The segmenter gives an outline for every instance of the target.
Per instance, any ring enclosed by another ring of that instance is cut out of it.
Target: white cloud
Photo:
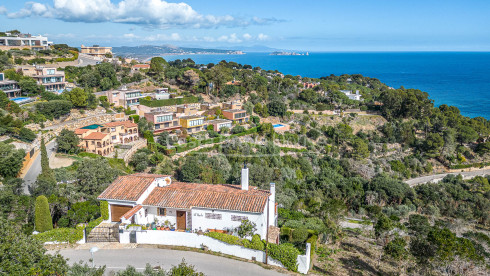
[[[185,40],[177,33],[173,33],[171,34],[159,34],[146,37],[143,38],[143,40],[148,41],[180,41]]]
[[[262,33],[260,33],[257,38],[257,40],[262,41],[269,40],[269,36]]]
[[[7,10],[6,7],[2,6],[0,6],[0,14],[7,14]]]
[[[243,33],[243,37],[245,40],[249,40],[253,38],[252,37],[250,34],[246,33],[244,35]]]
[[[123,34],[123,38],[136,38],[136,35],[132,33],[126,33],[128,34]]]
[[[220,16],[200,14],[189,5],[185,3],[171,3],[161,0],[123,0],[117,3],[110,0],[53,0],[52,6],[34,2],[27,2],[24,8],[16,12],[9,13],[7,17],[14,18],[22,18],[34,16],[53,18],[69,22],[109,22],[151,26],[160,28],[181,27],[206,28],[222,26],[234,27],[239,26],[245,26],[253,24],[268,24],[278,20],[272,19],[268,19],[254,18],[247,20],[228,15]]]

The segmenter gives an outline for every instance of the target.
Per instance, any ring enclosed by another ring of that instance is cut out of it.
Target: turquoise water
[[[233,61],[243,64],[248,64],[268,70],[278,70],[284,74],[299,75],[306,77],[320,77],[332,74],[358,74],[379,79],[390,86],[395,87],[415,88],[429,93],[436,105],[445,104],[457,106],[463,115],[473,117],[481,116],[490,119],[490,53],[474,52],[404,52],[402,53],[312,53],[308,56],[272,56],[267,53],[250,53],[243,55],[211,55],[163,56],[168,60],[191,58],[198,63],[217,63],[222,60]]]
[[[275,124],[274,123],[273,128],[283,127],[285,125],[279,124]]]

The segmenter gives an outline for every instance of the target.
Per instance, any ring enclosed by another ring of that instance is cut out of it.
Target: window
[[[208,219],[215,219],[220,220],[222,219],[222,215],[221,214],[209,213],[205,213],[205,218]]]
[[[160,116],[157,116],[157,118],[156,122],[164,122],[171,121],[173,119],[173,115],[164,115]]]
[[[204,123],[204,119],[195,119],[197,120],[193,120],[189,122],[189,127],[201,125]]]
[[[55,74],[55,69],[47,69],[47,73],[48,75],[52,75]]]
[[[145,212],[145,217],[149,216],[148,215],[148,209],[146,207]]]
[[[115,140],[117,139],[117,136],[112,136],[112,139]]]
[[[166,208],[158,208],[158,216],[166,216]]]
[[[246,112],[242,112],[244,113],[239,113],[235,114],[235,119],[243,118],[246,117]]]
[[[234,221],[240,221],[240,222],[244,220],[248,220],[248,217],[247,216],[243,216],[231,215],[231,220]]]

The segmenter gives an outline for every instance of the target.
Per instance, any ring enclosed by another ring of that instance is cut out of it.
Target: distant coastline
[[[299,75],[305,77],[318,78],[332,74],[338,75],[345,74],[358,74],[378,79],[382,82],[394,88],[401,87],[419,89],[429,93],[431,99],[434,99],[436,106],[444,104],[458,107],[464,116],[475,117],[481,116],[490,120],[490,66],[490,52],[326,52],[310,52],[308,58],[301,56],[271,56],[269,52],[247,52],[247,55],[166,55],[165,59],[170,60],[191,58],[198,64],[218,63],[222,60],[232,61],[242,64],[246,64],[266,70],[277,70],[284,74]]]

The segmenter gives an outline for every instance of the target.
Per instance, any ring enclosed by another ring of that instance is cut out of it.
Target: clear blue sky
[[[153,0],[0,0],[0,29],[18,29],[24,32],[47,35],[56,43],[67,43],[74,46],[97,44],[111,46],[126,46],[172,44],[182,46],[217,47],[235,48],[241,46],[263,45],[276,48],[315,51],[490,51],[490,0],[416,0],[404,1],[382,0],[304,0],[300,1],[284,0],[245,0],[240,1],[222,0],[185,0],[181,2]]]

